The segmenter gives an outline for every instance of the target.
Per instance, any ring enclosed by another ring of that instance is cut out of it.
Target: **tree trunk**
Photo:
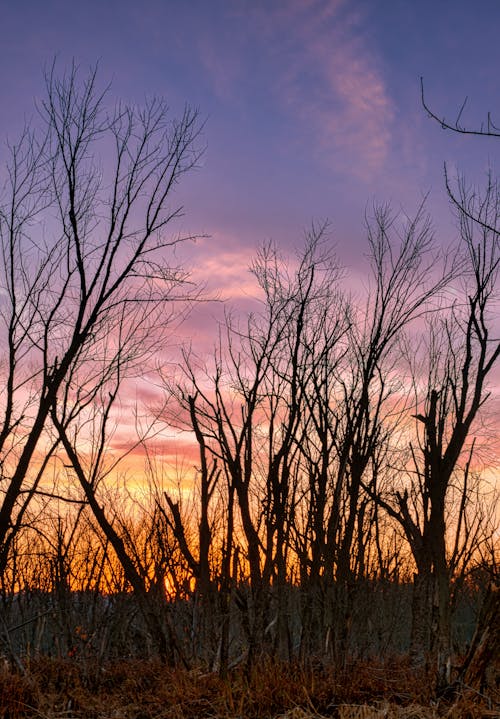
[[[420,569],[414,576],[414,580],[412,604],[412,617],[410,643],[410,656],[412,667],[420,667],[425,665],[427,656],[430,649],[432,605],[434,579],[430,567],[426,570]]]
[[[439,691],[450,684],[451,658],[451,608],[449,571],[446,556],[444,511],[443,504],[439,514],[437,530],[430,539],[430,544],[432,548],[434,575],[435,579],[434,586],[434,604],[433,609],[435,613],[431,644],[433,663],[437,670],[437,687]]]

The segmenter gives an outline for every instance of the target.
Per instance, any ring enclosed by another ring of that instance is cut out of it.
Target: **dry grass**
[[[0,669],[0,719],[36,718],[41,719],[215,719],[308,719],[330,717],[345,719],[480,719],[499,717],[498,705],[494,707],[493,702],[498,696],[483,697],[473,692],[464,691],[452,700],[436,702],[432,696],[429,678],[412,672],[404,661],[355,664],[338,673],[331,667],[282,663],[265,659],[248,674],[241,667],[225,679],[210,673],[172,669],[153,661],[122,661],[99,667],[88,662],[41,658],[31,662],[27,673],[23,676],[5,666]]]

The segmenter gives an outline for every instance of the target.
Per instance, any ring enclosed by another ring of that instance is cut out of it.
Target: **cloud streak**
[[[253,67],[254,84],[267,88],[267,96],[272,98],[279,112],[284,113],[288,123],[295,126],[294,132],[301,144],[310,143],[313,153],[335,170],[350,174],[367,182],[383,169],[391,147],[395,111],[384,78],[382,65],[366,31],[366,19],[359,10],[354,11],[344,0],[296,0],[279,3],[243,6],[240,10],[237,38],[228,38],[223,47],[211,45],[206,38],[202,48],[202,62],[212,81],[214,91],[224,101],[232,94],[234,102],[241,96],[243,83]]]
[[[316,0],[308,2],[296,2],[289,6],[288,12],[269,17],[271,31],[275,39],[284,32],[293,39],[295,57],[284,76],[281,96],[292,111],[298,112],[302,122],[316,138],[316,149],[328,162],[365,180],[382,169],[390,148],[394,111],[377,58],[362,30],[363,17],[346,8],[343,2],[326,3]],[[304,89],[308,85],[310,90],[305,96]]]

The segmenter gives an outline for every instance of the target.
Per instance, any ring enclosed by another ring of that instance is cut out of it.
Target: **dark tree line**
[[[479,228],[462,216],[460,257],[443,258],[443,271],[437,273],[430,225],[421,213],[399,233],[388,210],[378,211],[369,230],[373,284],[365,305],[357,306],[343,291],[338,265],[326,254],[322,230],[310,234],[294,268],[281,262],[275,250],[265,249],[252,267],[262,291],[262,311],[237,326],[228,322],[217,348],[212,370],[203,371],[193,357],[185,358],[186,381],[170,392],[184,411],[184,427],[192,428],[200,450],[201,475],[224,484],[223,492],[231,501],[232,527],[236,508],[241,530],[226,545],[237,549],[247,562],[253,624],[249,638],[265,636],[265,628],[275,622],[272,635],[280,654],[289,651],[289,635],[281,590],[296,576],[304,593],[301,650],[307,653],[322,645],[340,661],[347,655],[354,591],[367,577],[387,577],[392,560],[396,566],[407,551],[415,564],[410,649],[414,664],[420,664],[433,654],[445,681],[451,657],[451,587],[465,567],[458,568],[458,555],[473,554],[489,535],[485,525],[464,537],[462,527],[481,506],[472,507],[474,422],[487,397],[486,381],[499,354],[498,344],[488,341],[491,324],[488,308],[494,299],[498,247],[489,229]],[[422,342],[416,362],[404,359],[403,342]],[[187,534],[178,507],[170,526],[179,541]],[[390,538],[400,526],[406,541],[390,559]],[[200,492],[200,515],[207,517],[215,486],[209,493]]]

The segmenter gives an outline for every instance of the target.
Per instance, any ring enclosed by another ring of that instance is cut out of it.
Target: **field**
[[[199,670],[171,669],[157,661],[125,660],[98,666],[90,661],[39,658],[29,662],[24,673],[16,672],[5,662],[0,671],[0,718],[5,719],[32,718],[53,719],[196,719],[202,717],[213,719],[299,719],[329,717],[344,719],[433,719],[439,717],[454,719],[475,719],[500,716],[500,694],[498,686],[487,686],[481,694],[463,686],[443,697],[432,696],[432,677],[410,670],[406,660],[395,658],[384,663],[357,663],[336,672],[332,667],[281,663],[267,659],[257,664],[250,673],[243,667],[235,668],[226,678]]]

